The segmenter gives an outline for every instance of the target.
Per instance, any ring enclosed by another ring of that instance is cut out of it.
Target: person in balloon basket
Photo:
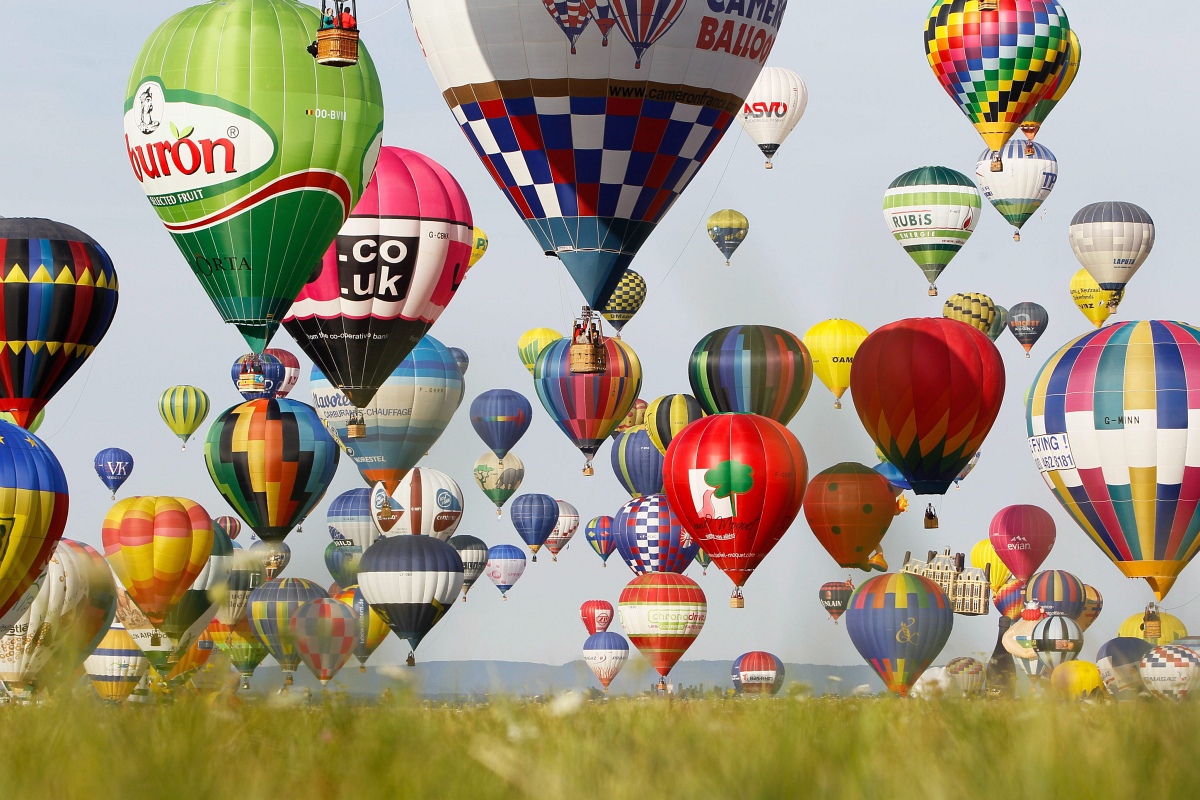
[[[349,3],[342,5],[342,10],[338,18],[338,27],[347,30],[355,30],[357,27],[357,22],[351,11]]]
[[[326,6],[323,11],[322,21],[320,27],[323,31],[335,27],[335,13],[332,6]]]

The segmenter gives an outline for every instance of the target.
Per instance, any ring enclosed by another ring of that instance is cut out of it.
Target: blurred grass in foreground
[[[1078,705],[1050,701],[930,702],[864,698],[855,700],[767,698],[689,701],[620,699],[597,704],[570,697],[539,705],[500,702],[485,706],[431,707],[406,699],[375,707],[327,705],[304,708],[267,704],[231,706],[187,699],[171,705],[107,707],[81,701],[0,709],[0,793],[6,798],[360,798],[643,798],[1023,798],[1196,797],[1200,787],[1196,753],[1200,724],[1197,706],[1154,703]]]

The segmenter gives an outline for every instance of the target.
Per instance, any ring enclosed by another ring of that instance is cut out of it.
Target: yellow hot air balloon
[[[169,428],[185,443],[181,449],[186,449],[186,443],[200,426],[208,415],[210,406],[207,394],[197,387],[183,385],[169,387],[160,397],[159,404],[160,415]]]
[[[1051,674],[1051,685],[1056,694],[1064,700],[1078,700],[1089,699],[1106,695],[1104,685],[1098,668],[1094,663],[1075,660],[1063,663],[1056,667]]]
[[[970,553],[970,560],[973,567],[984,570],[985,565],[990,565],[989,580],[993,593],[999,591],[1008,581],[1011,576],[1011,571],[1003,562],[989,539],[985,538],[974,545]]]
[[[946,300],[943,309],[943,317],[956,320],[971,325],[987,335],[998,312],[995,303],[988,295],[981,293],[956,293]]]
[[[473,231],[472,250],[469,259],[468,266],[468,270],[471,268],[483,257],[487,250],[489,242],[487,235],[480,227],[474,227]]]
[[[841,399],[850,384],[850,375],[855,354],[868,333],[867,329],[852,321],[836,318],[818,323],[809,329],[802,339],[811,354],[814,373],[835,396],[834,408],[841,408]]]
[[[707,225],[709,236],[721,252],[726,257],[726,266],[730,265],[730,258],[746,237],[749,227],[748,219],[738,211],[731,209],[723,209],[716,212],[709,217]]]
[[[1173,615],[1162,611],[1157,611],[1158,631],[1156,636],[1153,621],[1147,627],[1145,614],[1139,613],[1131,616],[1120,624],[1117,635],[1121,637],[1137,638],[1142,639],[1156,646],[1169,644],[1177,640],[1188,636],[1188,631],[1182,620]]]
[[[1070,292],[1073,302],[1095,327],[1100,328],[1116,311],[1121,298],[1119,291],[1102,289],[1087,269],[1080,269],[1072,278],[1070,284]]]
[[[563,338],[562,334],[552,329],[542,327],[528,330],[521,336],[518,342],[518,350],[520,358],[527,370],[532,374],[538,357],[542,350],[550,344]]]

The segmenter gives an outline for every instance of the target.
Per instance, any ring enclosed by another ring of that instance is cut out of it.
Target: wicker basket
[[[572,344],[569,351],[569,363],[571,372],[577,374],[592,374],[605,372],[607,368],[607,353],[605,347],[588,343]]]
[[[328,66],[339,67],[353,66],[358,63],[359,34],[358,30],[350,30],[339,28],[330,28],[317,31],[317,48],[316,59],[319,64]]]
[[[365,423],[359,422],[352,422],[347,425],[347,438],[351,439],[366,438],[366,428]]]

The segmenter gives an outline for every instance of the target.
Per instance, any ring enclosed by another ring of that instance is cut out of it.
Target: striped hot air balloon
[[[1034,627],[1030,637],[1031,646],[1037,653],[1039,661],[1051,671],[1062,664],[1077,659],[1083,644],[1083,634],[1077,623],[1069,617],[1059,614],[1043,617]]]
[[[300,663],[301,657],[291,623],[292,614],[301,606],[313,600],[329,597],[326,590],[315,582],[302,578],[276,578],[257,588],[250,596],[248,618],[253,633],[278,663],[285,675],[285,683],[290,686],[293,681],[292,675]]]
[[[636,576],[651,572],[668,572],[682,574],[692,562],[699,547],[692,537],[683,527],[664,494],[653,494],[632,500],[621,507],[613,518],[612,531],[617,550]]]
[[[993,592],[992,600],[998,612],[1003,616],[1012,621],[1020,619],[1024,604],[1026,583],[1013,576],[1001,587]]]
[[[300,376],[300,363],[294,354],[287,350],[279,348],[267,348],[263,354],[276,358],[284,367],[284,377],[275,390],[275,398],[286,398],[291,391],[296,385]]]
[[[812,360],[807,348],[794,334],[782,329],[764,325],[744,325],[719,329],[708,334],[697,343],[692,352],[689,364],[689,379],[693,393],[706,413],[738,412],[758,414],[787,425],[805,402],[813,377]]]
[[[602,631],[607,631],[614,615],[613,606],[606,600],[587,600],[580,606],[580,616],[590,636]]]
[[[458,552],[463,562],[464,570],[464,576],[462,594],[465,603],[467,594],[478,578],[483,575],[488,561],[488,548],[485,542],[474,536],[460,534],[450,538],[449,542]]]
[[[355,639],[352,652],[360,664],[360,672],[366,672],[366,663],[375,650],[382,644],[390,630],[387,623],[379,613],[371,608],[360,588],[355,585],[342,590],[336,595],[336,599],[349,606],[355,614]]]
[[[1058,176],[1058,162],[1053,153],[1043,145],[1010,140],[999,155],[987,149],[977,159],[976,178],[983,195],[1014,228],[1014,240],[1020,241],[1020,229],[1037,211],[1055,186]],[[991,165],[998,155],[1002,160],[1002,170],[991,171]]]
[[[585,538],[593,550],[602,559],[602,566],[606,566],[607,559],[616,548],[615,538],[612,531],[613,517],[607,516],[598,516],[589,521],[585,527]]]
[[[359,576],[359,587],[368,603],[384,620],[398,637],[407,641],[414,652],[422,640],[453,606],[459,595],[463,581],[463,563],[456,549],[444,541],[428,536],[396,536],[379,539],[363,556]]]
[[[1026,602],[1037,602],[1046,615],[1059,615],[1068,617],[1074,621],[1082,614],[1085,606],[1085,590],[1083,582],[1073,574],[1060,570],[1047,570],[1034,574],[1028,582],[1025,592]]]
[[[190,438],[199,428],[208,415],[210,406],[207,394],[194,386],[173,386],[164,391],[160,397],[158,406],[160,415],[172,432],[183,441],[182,449],[186,449],[186,444]]]
[[[739,694],[778,694],[785,681],[785,671],[783,661],[773,654],[763,651],[751,651],[736,658],[731,667],[731,678],[735,691]]]
[[[978,222],[981,208],[980,194],[973,181],[965,175],[947,167],[929,166],[909,171],[896,178],[885,192],[883,208],[885,219],[894,237],[923,272],[929,284],[929,296],[937,296],[936,280],[969,239]]]
[[[703,628],[707,613],[707,605],[704,593],[697,583],[686,576],[667,572],[649,572],[633,579],[621,592],[618,608],[622,626],[630,640],[664,680],[666,676],[691,645]]]
[[[652,443],[664,456],[672,439],[689,424],[703,417],[704,412],[696,398],[686,394],[670,394],[658,398],[648,404],[645,415],[645,424]]]
[[[330,537],[335,540],[342,539],[359,547],[364,551],[379,538],[380,532],[373,521],[370,503],[371,489],[358,487],[339,494],[330,504],[327,513],[327,523]]]
[[[86,660],[84,666],[93,687],[102,700],[118,704],[128,698],[148,671],[149,663],[130,635],[122,625],[116,624],[109,629],[97,647]]]
[[[624,490],[634,498],[660,493],[663,489],[663,454],[654,445],[645,427],[637,427],[617,435],[611,447],[610,454],[611,465],[614,473]]]
[[[545,542],[545,546],[552,556],[552,561],[557,561],[557,556],[569,543],[579,528],[580,520],[578,510],[571,504],[562,500],[556,500],[559,512],[555,525]]]
[[[520,360],[529,372],[533,375],[540,352],[550,344],[564,338],[562,334],[548,328],[534,328],[525,332],[518,340],[518,352]]]
[[[628,658],[629,648],[625,638],[612,631],[603,630],[592,633],[584,643],[583,652],[583,659],[596,676],[606,693],[611,683],[619,673]]]
[[[213,520],[214,526],[221,528],[231,541],[236,540],[242,529],[242,523],[237,517],[226,515],[217,517]]]
[[[996,306],[993,300],[985,294],[976,292],[970,293],[957,293],[949,297],[943,305],[943,317],[959,321],[969,325],[986,334],[990,331],[997,312]]]
[[[301,659],[323,686],[334,677],[351,657],[357,640],[357,615],[349,605],[336,599],[325,597],[304,602],[292,612],[289,621],[297,650]]]
[[[1078,261],[1092,276],[1103,290],[1122,292],[1127,284],[1149,256],[1155,241],[1155,225],[1149,214],[1142,208],[1132,203],[1117,201],[1092,203],[1079,210],[1072,219],[1069,229],[1070,244]]]
[[[215,645],[229,657],[230,661],[242,677],[241,689],[249,689],[249,680],[255,670],[270,652],[256,634],[249,618],[243,618],[230,628],[224,641],[214,636]]]
[[[324,555],[325,564],[329,573],[339,585],[351,586],[357,584],[357,575],[363,550],[357,546],[343,540],[334,540],[327,545]]]
[[[383,483],[376,484],[371,493],[371,514],[375,527],[385,535],[426,535],[445,540],[449,539],[459,527],[464,509],[464,497],[458,483],[449,475],[434,469],[418,467],[411,470],[390,495]]]

